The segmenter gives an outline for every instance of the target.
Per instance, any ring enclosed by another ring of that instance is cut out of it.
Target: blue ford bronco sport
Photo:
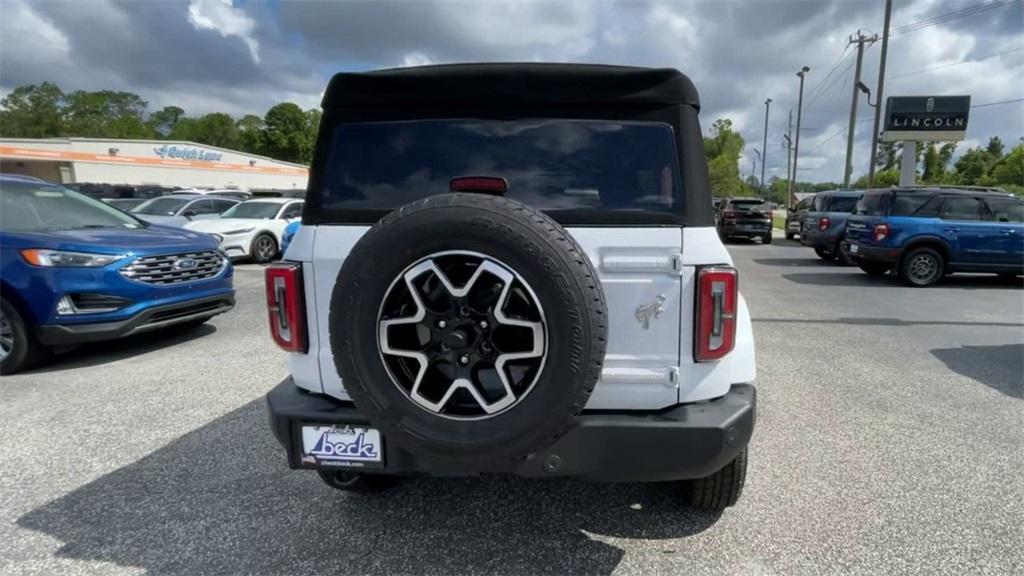
[[[1013,277],[1024,273],[1024,200],[995,189],[922,187],[865,191],[854,213],[847,221],[844,248],[867,274],[881,276],[894,269],[901,280],[910,286],[923,287],[934,285],[946,275],[956,272],[995,273],[1005,277]]]

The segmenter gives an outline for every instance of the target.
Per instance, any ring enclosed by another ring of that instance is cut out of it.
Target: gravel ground
[[[237,272],[238,308],[204,327],[79,348],[32,372],[0,381],[0,574],[288,574],[301,573],[440,574],[1024,574],[1024,302],[1022,285],[985,277],[953,278],[939,288],[917,290],[821,262],[809,250],[779,239],[773,245],[731,244],[754,320],[759,359],[759,410],[747,486],[739,504],[719,517],[685,509],[671,485],[592,485],[568,480],[527,481],[513,478],[408,481],[385,496],[370,497],[333,492],[309,472],[290,472],[268,429],[261,396],[286,375],[283,361],[266,334],[260,268],[241,265]]]

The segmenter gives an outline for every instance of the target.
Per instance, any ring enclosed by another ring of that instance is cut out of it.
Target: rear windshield
[[[884,210],[883,201],[887,193],[883,192],[865,193],[856,204],[855,214],[873,216],[877,216],[884,215],[883,210]]]
[[[828,207],[827,211],[831,212],[848,213],[853,212],[859,200],[857,197],[845,196],[833,196],[828,203]]]
[[[747,212],[757,210],[764,206],[764,201],[757,199],[753,199],[749,200],[734,200],[730,202],[730,207],[741,212]]]
[[[682,193],[673,128],[666,123],[552,119],[511,121],[446,119],[436,120],[340,124],[333,132],[330,155],[320,183],[321,207],[330,210],[390,210],[426,196],[447,193],[453,177],[480,176],[504,178],[508,184],[505,195],[556,215],[575,215],[577,220],[612,213],[682,214]]]

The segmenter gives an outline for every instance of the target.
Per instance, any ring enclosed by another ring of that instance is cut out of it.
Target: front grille
[[[141,282],[157,285],[164,285],[188,282],[211,278],[219,274],[226,264],[227,260],[216,251],[203,251],[197,252],[143,257],[135,260],[131,263],[121,268],[120,272],[124,277]]]

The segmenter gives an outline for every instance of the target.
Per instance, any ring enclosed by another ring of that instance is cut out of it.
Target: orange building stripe
[[[262,166],[252,166],[219,162],[182,160],[125,156],[113,156],[91,153],[4,146],[0,146],[0,158],[29,159],[39,159],[108,164],[125,164],[174,168],[195,168],[209,170],[241,172],[253,172],[269,174],[278,174],[308,177],[308,169],[302,168]]]

